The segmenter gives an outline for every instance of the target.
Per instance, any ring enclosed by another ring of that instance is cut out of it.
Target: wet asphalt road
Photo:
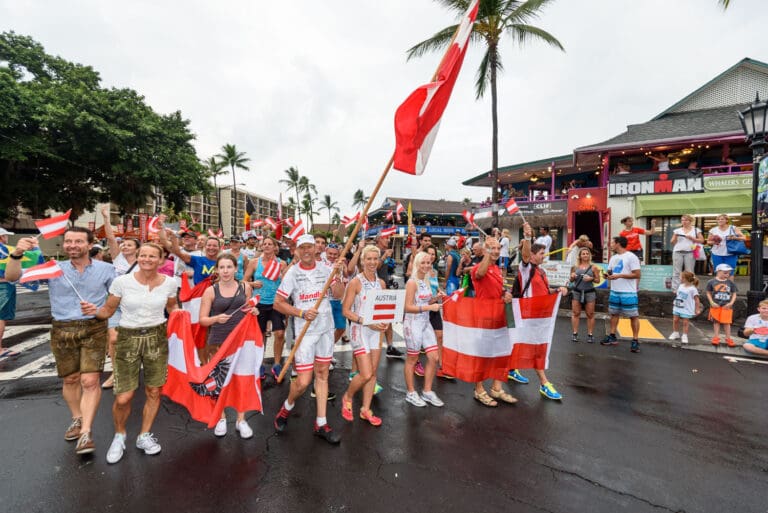
[[[188,416],[182,408],[165,400],[153,430],[164,448],[159,456],[146,456],[133,447],[141,413],[137,407],[128,424],[129,444],[122,462],[108,466],[104,457],[112,436],[110,391],[103,396],[95,427],[97,451],[93,457],[76,457],[73,444],[62,439],[69,417],[55,378],[35,378],[0,383],[0,452],[0,511],[17,512],[135,511],[234,512],[430,512],[660,512],[768,512],[768,420],[764,392],[768,387],[768,366],[742,362],[730,363],[715,355],[647,345],[639,356],[629,353],[626,342],[616,348],[570,343],[565,319],[559,319],[549,376],[565,397],[562,404],[541,399],[534,384],[508,386],[521,401],[515,406],[483,407],[472,399],[470,384],[440,381],[435,389],[447,406],[418,409],[404,402],[402,361],[382,361],[379,378],[386,390],[374,400],[374,410],[385,422],[377,429],[358,421],[346,426],[339,415],[340,399],[331,403],[329,420],[345,437],[338,448],[311,436],[315,402],[308,395],[298,402],[285,433],[275,436],[271,420],[284,398],[288,384],[264,389],[265,415],[252,414],[248,417],[256,435],[250,441],[237,438],[232,414],[227,438],[219,439]],[[346,385],[346,372],[333,371],[331,389],[340,394]]]

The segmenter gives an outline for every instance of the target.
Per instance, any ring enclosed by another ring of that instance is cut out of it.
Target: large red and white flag
[[[25,269],[22,276],[19,280],[20,283],[25,283],[42,280],[47,280],[59,277],[63,275],[63,271],[56,260],[50,260],[48,262]]]
[[[181,283],[181,289],[179,293],[179,299],[182,309],[189,312],[191,316],[191,327],[196,347],[201,348],[206,345],[207,335],[207,329],[199,324],[199,316],[201,300],[203,294],[208,287],[212,285],[210,276],[191,288],[189,285],[189,280],[184,276],[182,276]]]
[[[468,223],[474,225],[475,221],[475,214],[471,212],[468,210],[463,210],[462,215],[467,222]]]
[[[151,233],[158,233],[159,231],[158,222],[159,224],[159,216],[155,215],[148,221],[147,228],[150,234]]]
[[[270,227],[271,230],[276,230],[278,226],[277,222],[270,217],[266,217],[264,220],[264,224],[265,224]]]
[[[361,213],[358,211],[352,216],[351,217],[346,215],[341,220],[345,227],[349,228],[348,227],[356,223],[360,218]]]
[[[445,301],[443,307],[444,334],[443,355],[443,371],[469,383],[490,379],[506,380],[509,369],[544,369],[548,367],[551,344],[560,297],[559,293],[530,298],[513,299],[508,313],[506,304],[501,299],[483,299],[460,297],[453,301]]]
[[[206,424],[209,428],[214,427],[226,406],[241,412],[262,410],[260,370],[264,353],[263,340],[256,316],[247,314],[228,336],[210,362],[201,366],[193,342],[189,312],[176,310],[170,314],[168,325],[169,354],[168,359],[168,377],[163,389],[163,394],[187,408],[192,418]]]
[[[49,239],[64,234],[69,224],[69,220],[71,213],[71,209],[66,212],[66,213],[46,219],[38,220],[33,221],[44,238]]]
[[[513,198],[510,198],[505,205],[505,208],[507,212],[511,215],[515,213],[518,213],[520,209],[516,202]]]
[[[223,238],[223,231],[221,228],[216,232],[209,228],[208,230],[208,234],[210,237]]]
[[[291,240],[297,241],[300,236],[306,233],[303,222],[300,218],[298,220],[294,221],[291,229],[287,235]]]
[[[472,0],[459,25],[455,37],[443,58],[433,81],[416,89],[398,108],[395,115],[395,128],[396,144],[393,167],[402,172],[419,175],[424,171],[438,130],[441,117],[446,107],[463,62],[472,28],[478,11],[479,0]]]
[[[397,227],[393,225],[393,226],[386,228],[381,229],[380,233],[379,231],[379,236],[383,237],[387,237],[391,236],[395,234],[397,230]]]
[[[274,258],[267,263],[266,264],[262,258],[262,264],[263,268],[262,275],[265,278],[273,281],[277,280],[280,276],[281,266],[279,260],[276,258]]]
[[[392,221],[394,218],[394,211],[392,210],[387,210],[385,217],[387,220]]]

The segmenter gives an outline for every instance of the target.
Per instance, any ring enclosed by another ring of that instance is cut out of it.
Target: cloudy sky
[[[348,213],[353,193],[358,187],[370,192],[393,150],[393,113],[409,93],[431,76],[441,57],[436,54],[406,63],[405,50],[456,20],[433,0],[360,0],[354,1],[136,0],[125,2],[98,0],[0,0],[0,29],[33,36],[50,52],[99,70],[105,86],[134,87],[158,113],[181,110],[196,134],[198,155],[203,159],[215,154],[224,143],[233,143],[251,159],[250,172],[237,175],[252,191],[274,197],[285,188],[278,183],[286,167],[295,166]],[[537,43],[520,49],[508,38],[501,47],[505,71],[499,81],[500,165],[507,165],[569,153],[575,147],[602,141],[623,131],[628,124],[646,121],[746,56],[768,62],[764,32],[768,19],[763,0],[734,0],[726,13],[712,0],[559,0],[545,10],[536,25],[555,35],[567,50],[563,53]],[[469,51],[425,173],[419,178],[392,172],[379,195],[460,200],[466,196],[478,201],[490,193],[487,189],[461,186],[462,181],[491,168],[490,97],[474,100],[474,75],[482,54],[479,47]]]

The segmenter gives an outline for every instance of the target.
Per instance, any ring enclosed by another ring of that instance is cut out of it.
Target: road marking
[[[740,362],[744,362],[762,364],[768,364],[768,360],[762,360],[742,357],[728,356],[723,356],[724,359],[732,363]]]
[[[645,339],[664,340],[665,336],[658,331],[648,319],[639,319],[640,326],[639,335],[639,339]],[[632,337],[632,333],[631,324],[629,319],[620,319],[618,326],[619,337],[629,338]]]
[[[43,329],[50,330],[51,326],[50,324],[44,324],[42,325],[30,325],[10,326],[5,328],[4,334],[4,338],[7,338],[18,335],[28,332]]]
[[[24,342],[12,346],[12,349],[20,353],[24,353],[23,352],[48,342],[50,339],[49,333],[47,332],[36,336]]]

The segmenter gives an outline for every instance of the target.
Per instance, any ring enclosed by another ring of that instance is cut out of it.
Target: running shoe
[[[260,367],[260,378],[261,380],[265,380],[266,378],[266,369],[265,365],[262,364]]]
[[[71,423],[65,432],[64,439],[68,441],[72,441],[77,440],[80,436],[81,432],[82,418],[79,417],[72,419]]]
[[[688,344],[688,338],[687,334],[682,334],[681,337],[681,343],[684,344]]]
[[[369,422],[371,425],[377,427],[382,425],[382,419],[378,417],[373,414],[372,410],[365,410],[361,409],[360,414],[360,418]]]
[[[508,372],[508,379],[516,382],[522,384],[529,384],[529,379],[524,376],[516,369],[513,369]]]
[[[673,331],[668,338],[670,340],[676,340],[681,338],[681,336],[679,332],[675,331]]]
[[[420,361],[417,361],[414,367],[414,374],[418,376],[422,377],[425,375],[425,371],[423,366]]]
[[[353,422],[354,417],[353,412],[353,404],[351,400],[349,401],[342,399],[342,403],[341,414],[344,419],[349,422]],[[361,413],[362,416],[362,410]]]
[[[90,432],[83,432],[78,439],[77,445],[75,450],[76,454],[81,455],[93,453],[95,450],[95,443],[91,437]]]
[[[588,334],[587,341],[587,342],[591,344],[594,343],[594,338],[593,334]]]
[[[735,347],[736,345],[733,339],[729,338],[727,338],[726,341],[727,346],[730,347]]]
[[[331,401],[336,399],[336,394],[330,391],[329,391],[327,395],[327,401]],[[316,398],[316,393],[313,385],[310,395],[312,398]]]
[[[327,424],[319,426],[315,423],[314,430],[314,435],[319,437],[323,439],[329,443],[335,445],[340,443],[341,439],[340,435],[332,430],[332,428]]]
[[[283,404],[274,419],[274,425],[276,432],[281,433],[284,431],[287,425],[290,413]]]
[[[719,345],[721,341],[720,337],[713,337],[711,343],[712,345],[717,346]]]
[[[404,357],[403,353],[399,350],[393,345],[391,345],[387,347],[386,353],[386,357],[389,358],[398,358],[402,359]]]
[[[573,333],[572,336],[572,342],[577,343],[579,341],[578,334],[579,333]]]
[[[634,353],[639,353],[640,351],[639,341],[637,340],[633,340],[630,347],[630,351]],[[683,343],[687,343],[687,336],[686,338],[686,342]]]
[[[355,376],[359,374],[359,372],[358,371],[354,371],[349,373],[349,381],[353,381],[352,380]]]
[[[278,363],[272,365],[271,371],[274,378],[277,380],[283,368],[282,364]]]
[[[161,452],[161,447],[157,439],[153,434],[149,432],[141,433],[137,438],[136,445],[137,449],[143,450],[145,454],[149,455],[153,455],[157,454]]]
[[[109,464],[113,464],[119,462],[123,456],[125,448],[125,443],[126,435],[122,433],[116,433],[106,455],[106,459]]]
[[[383,391],[383,388],[377,381],[374,390],[374,395],[378,395],[379,393]]]
[[[426,402],[419,396],[418,392],[415,391],[406,393],[405,400],[409,403],[417,407],[426,407]]]
[[[250,439],[253,435],[252,429],[249,425],[246,420],[241,421],[237,422],[235,426],[237,431],[242,439]]]
[[[226,419],[222,418],[217,422],[217,423],[214,429],[214,434],[218,437],[222,437],[226,435],[227,433],[227,423]]]
[[[618,341],[615,334],[608,334],[600,343],[601,345],[608,346],[614,346],[618,345]]]
[[[555,400],[561,400],[562,396],[549,381],[548,383],[541,385],[540,390],[541,395],[548,399]]]
[[[425,402],[430,404],[436,407],[440,407],[444,406],[444,402],[440,399],[434,391],[430,391],[428,392],[422,392],[421,397]]]

